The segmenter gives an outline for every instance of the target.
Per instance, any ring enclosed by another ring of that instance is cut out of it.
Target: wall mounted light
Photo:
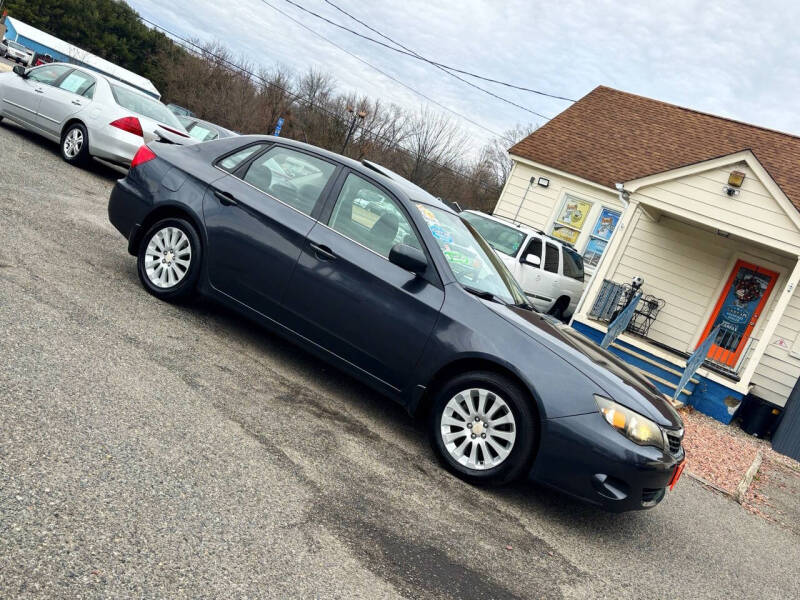
[[[543,177],[539,177],[538,180],[538,185],[547,188],[549,185],[549,179]]]

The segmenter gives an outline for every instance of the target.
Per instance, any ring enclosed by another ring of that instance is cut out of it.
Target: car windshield
[[[182,126],[173,113],[168,110],[162,103],[155,99],[132,91],[126,88],[111,84],[112,92],[117,103],[124,108],[164,124],[176,127],[180,130]]]
[[[502,224],[478,214],[464,211],[460,216],[472,225],[495,250],[504,254],[511,256],[515,256],[519,250],[526,236],[525,233],[513,227]]]
[[[470,291],[491,295],[505,303],[523,306],[528,306],[526,298],[511,274],[492,249],[470,223],[457,215],[432,206],[418,203],[417,206],[458,282]]]

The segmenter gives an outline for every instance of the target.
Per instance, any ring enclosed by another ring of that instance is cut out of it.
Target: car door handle
[[[318,244],[311,242],[310,245],[318,259],[328,261],[335,260],[336,256],[327,246]]]
[[[221,204],[228,206],[233,206],[238,205],[238,200],[230,193],[219,190],[214,190],[214,194]]]
[[[73,104],[77,106],[82,106],[82,104],[81,102],[77,100],[73,100],[72,103]]]
[[[44,93],[44,90],[40,88],[35,88],[35,92],[40,93]]]

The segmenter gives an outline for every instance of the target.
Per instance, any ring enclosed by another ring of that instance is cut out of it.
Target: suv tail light
[[[139,119],[132,116],[128,116],[116,120],[110,123],[110,125],[138,136],[143,137],[143,131]]]
[[[130,167],[131,169],[139,165],[154,159],[158,157],[156,155],[147,145],[142,145],[138,150],[132,159]]]

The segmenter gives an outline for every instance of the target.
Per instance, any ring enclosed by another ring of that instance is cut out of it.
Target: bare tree
[[[508,150],[515,144],[529,135],[538,127],[530,123],[526,125],[518,124],[504,132],[500,137],[496,137],[483,147],[480,156],[479,161],[487,171],[487,175],[493,177],[497,185],[502,188],[509,175],[513,164],[508,154]]]

